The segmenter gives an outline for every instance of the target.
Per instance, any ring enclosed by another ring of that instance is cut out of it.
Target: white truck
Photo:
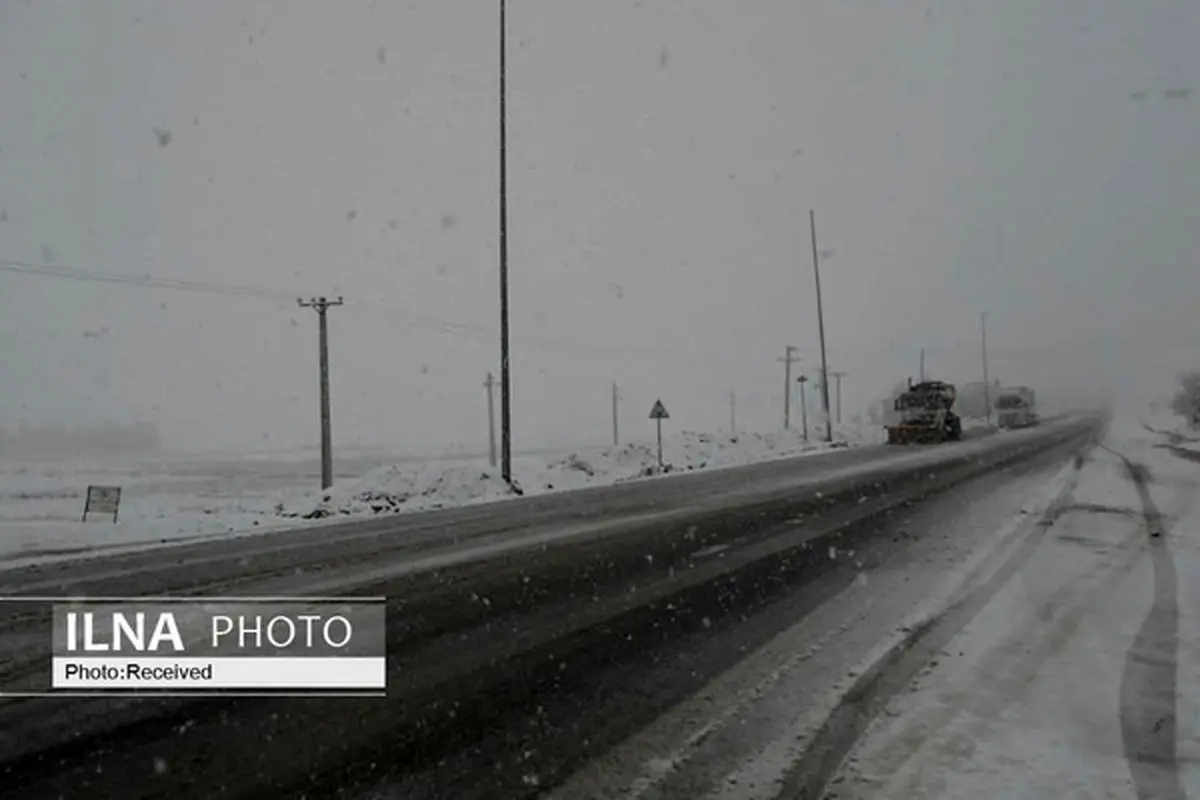
[[[1034,393],[1030,388],[1022,386],[1003,388],[995,401],[998,418],[998,423],[1001,428],[1022,428],[1038,424],[1038,418]]]

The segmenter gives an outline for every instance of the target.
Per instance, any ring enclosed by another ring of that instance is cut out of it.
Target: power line
[[[137,275],[86,270],[54,265],[41,264],[10,259],[1,259],[0,271],[42,277],[98,283],[110,283],[122,285],[226,295],[232,295],[291,301],[295,294],[259,287],[156,277],[149,275]]]
[[[148,274],[141,275],[81,269],[66,266],[42,264],[6,258],[0,260],[0,271],[46,278],[198,293],[248,297],[294,303],[295,293],[265,287],[160,277]],[[345,307],[376,314],[397,322],[437,330],[441,333],[471,335],[492,341],[498,333],[498,328],[482,324],[456,321],[425,313],[393,308],[366,300],[345,298]],[[626,347],[569,341],[558,338],[523,336],[522,340],[541,349],[576,355],[587,352],[645,359],[649,355],[658,356],[643,347],[633,346]],[[710,367],[722,360],[709,357],[700,359],[689,353],[684,359]],[[744,366],[745,361],[729,358],[729,365]]]
[[[0,257],[0,272],[38,277],[144,288],[252,298],[293,303],[296,292],[257,286],[82,269],[60,265],[52,265]],[[639,360],[669,358],[707,367],[723,364],[744,368],[748,361],[740,358],[721,359],[680,351],[676,353],[636,346],[603,345],[566,340],[558,337],[521,336],[524,342],[545,351],[554,351],[575,355],[585,352],[635,358]],[[452,320],[425,313],[385,306],[369,301],[346,298],[345,306],[378,315],[398,323],[432,329],[447,334],[475,336],[490,342],[498,335],[498,327]],[[1091,342],[1074,345],[989,346],[989,357],[1015,357],[1021,355],[1071,354],[1093,350],[1109,353],[1121,353],[1166,346],[1200,344],[1200,334],[1122,342],[1116,345]],[[978,350],[970,347],[934,346],[925,347],[927,353],[968,357],[978,356]],[[841,350],[859,356],[896,354],[897,346],[866,348],[844,345]]]

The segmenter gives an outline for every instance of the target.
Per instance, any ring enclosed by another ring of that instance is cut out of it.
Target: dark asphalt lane
[[[8,701],[0,707],[0,790],[14,796],[327,796],[341,790],[423,775],[454,791],[403,796],[487,797],[532,796],[538,790],[508,770],[492,774],[478,765],[518,753],[535,731],[558,731],[538,772],[547,780],[633,729],[650,712],[670,702],[673,691],[651,691],[636,712],[564,729],[538,722],[547,709],[577,708],[580,691],[630,706],[617,677],[638,675],[639,666],[610,670],[628,659],[667,659],[688,636],[713,636],[829,569],[818,541],[992,470],[1075,446],[1098,427],[1091,419],[938,448],[871,448],[504,503],[495,506],[377,520],[291,535],[238,540],[232,553],[193,547],[91,562],[64,569],[61,579],[24,571],[13,582],[19,591],[51,580],[105,594],[160,593],[236,577],[258,558],[279,572],[294,572],[296,564],[360,559],[371,566],[442,553],[446,562],[359,581],[354,592],[389,595],[389,700],[246,699],[201,701],[145,699]],[[522,544],[537,529],[551,533],[584,522],[600,526],[557,541],[455,557],[478,541]],[[484,759],[455,782],[436,767],[474,756]],[[9,618],[8,635],[27,635],[31,622]],[[0,638],[5,654],[17,639]],[[131,783],[123,774],[147,776]],[[705,558],[716,547],[721,558]]]

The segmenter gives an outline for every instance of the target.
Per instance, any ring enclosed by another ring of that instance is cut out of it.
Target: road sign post
[[[663,466],[662,427],[662,419],[669,419],[669,415],[660,398],[656,400],[649,414],[649,418],[655,420],[657,431],[657,453],[658,465],[661,470]]]

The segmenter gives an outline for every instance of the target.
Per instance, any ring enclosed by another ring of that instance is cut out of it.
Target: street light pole
[[[501,348],[501,463],[502,479],[507,483],[512,484],[511,445],[511,391],[509,331],[508,276],[508,241],[507,177],[506,72],[506,0],[499,0],[499,120],[500,124],[499,145],[499,211],[500,215],[499,236],[500,324]]]
[[[815,211],[810,208],[810,222],[813,262],[815,279],[822,366],[821,388],[823,405],[826,421],[826,441],[832,443],[833,439],[828,386],[828,370],[826,354],[825,334],[823,322],[823,314],[816,231],[815,224]]]

